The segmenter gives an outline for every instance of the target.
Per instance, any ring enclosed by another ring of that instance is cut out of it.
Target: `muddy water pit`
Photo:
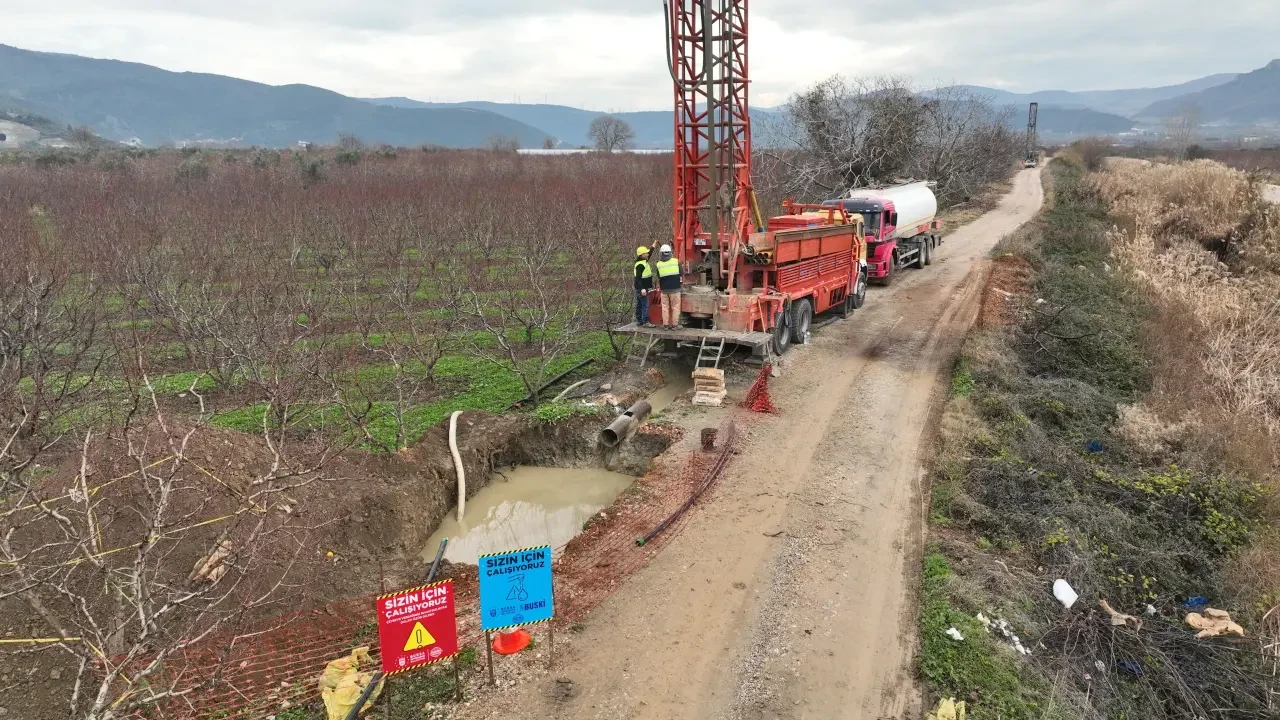
[[[549,545],[558,550],[580,533],[585,523],[602,510],[612,506],[618,496],[647,471],[650,461],[668,447],[667,439],[641,433],[622,445],[615,456],[607,457],[595,452],[595,434],[608,420],[601,418],[586,422],[575,431],[557,433],[552,442],[540,443],[525,436],[516,453],[505,452],[478,483],[468,478],[468,501],[461,521],[451,507],[422,549],[421,557],[430,562],[444,537],[450,539],[444,557],[452,563],[475,564],[480,555],[527,547]],[[692,377],[683,371],[647,397],[655,413],[661,412],[693,387]],[[514,466],[496,470],[503,459]],[[473,491],[471,484],[482,485]]]
[[[486,486],[468,500],[461,523],[456,516],[456,510],[446,517],[429,541],[423,553],[424,559],[431,560],[442,538],[450,538],[444,558],[456,563],[476,564],[480,555],[543,545],[559,548],[579,533],[586,521],[599,511],[612,505],[617,496],[635,481],[632,476],[595,468],[554,468],[523,466],[495,472]]]

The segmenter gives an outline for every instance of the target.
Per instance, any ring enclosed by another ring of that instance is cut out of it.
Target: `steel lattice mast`
[[[1029,109],[1029,114],[1026,143],[1026,157],[1030,158],[1035,151],[1038,140],[1037,134],[1038,106],[1038,102],[1031,102]]]
[[[697,268],[706,259],[716,287],[729,262],[728,251],[752,230],[751,141],[748,96],[748,0],[672,0],[667,9],[669,63],[675,91],[674,158],[674,249],[679,258]]]

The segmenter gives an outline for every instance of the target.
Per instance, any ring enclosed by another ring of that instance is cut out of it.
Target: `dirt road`
[[[704,502],[681,534],[657,559],[593,611],[554,679],[530,682],[463,715],[532,718],[740,718],[745,720],[785,718],[920,718],[912,666],[915,604],[913,594],[923,531],[920,450],[939,386],[979,307],[984,260],[998,239],[1032,217],[1042,202],[1039,170],[1026,170],[998,209],[948,237],[931,268],[901,272],[891,288],[872,288],[867,306],[850,319],[815,331],[813,345],[793,350],[770,391],[781,414],[752,418],[730,467],[710,500]]]

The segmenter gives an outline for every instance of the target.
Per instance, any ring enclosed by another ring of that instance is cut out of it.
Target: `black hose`
[[[671,15],[668,2],[664,2],[663,5],[666,23],[664,33],[666,40],[666,51],[667,65],[671,78],[678,89],[687,92],[694,88],[683,84],[678,78],[675,71],[672,52]]]
[[[378,671],[373,676],[368,684],[346,717],[346,720],[356,720],[361,710],[364,706],[374,689],[378,687],[384,675],[383,671]]]
[[[643,547],[689,509],[692,505],[714,482],[723,470],[727,462],[736,433],[736,427],[731,423],[724,438],[724,446],[716,463],[711,469],[702,483],[681,506],[643,537],[635,539],[637,546]]]
[[[448,543],[448,537],[442,539],[439,545],[437,553],[429,570],[427,577],[426,582],[430,583],[434,581],[436,576],[444,553]]]
[[[538,389],[536,394],[540,395],[547,389],[558,382],[565,377],[585,366],[594,362],[595,358],[591,357],[577,364],[546,382]],[[533,398],[535,394],[531,394],[518,401],[510,405],[508,409],[513,409],[522,405]]]

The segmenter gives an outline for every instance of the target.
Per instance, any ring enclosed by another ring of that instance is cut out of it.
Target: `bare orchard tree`
[[[102,286],[92,271],[74,272],[69,263],[73,256],[43,213],[33,209],[34,227],[43,229],[28,235],[34,228],[16,217],[0,221],[0,314],[0,496],[26,488],[26,478],[41,456],[59,447],[104,392],[102,376],[112,359],[111,351],[100,343],[104,328]],[[15,225],[6,231],[6,221]]]
[[[355,344],[362,355],[377,363],[372,372],[362,371],[358,363],[350,363],[354,368],[336,364],[324,366],[339,371],[322,374],[332,393],[335,403],[362,432],[366,444],[392,453],[405,448],[409,441],[409,413],[435,385],[435,364],[457,344],[455,332],[459,323],[461,294],[455,284],[441,281],[435,272],[435,258],[422,262],[407,260],[405,254],[388,252],[379,268],[383,281],[370,289],[356,281],[334,288],[342,310],[351,316],[356,335]],[[394,438],[389,442],[371,432],[365,419],[375,414],[375,402],[383,405],[395,429]]]
[[[582,290],[582,306],[587,314],[585,326],[594,331],[603,331],[608,339],[615,359],[622,360],[627,347],[623,336],[616,330],[629,322],[632,315],[634,293],[633,276],[635,259],[634,248],[637,244],[652,245],[655,239],[641,237],[643,221],[632,223],[618,221],[637,214],[633,203],[620,203],[615,207],[588,207],[582,204],[567,204],[563,211],[563,237],[575,260],[569,265],[574,276],[573,284]]]
[[[520,149],[520,141],[518,137],[514,136],[507,136],[499,134],[495,134],[487,137],[484,142],[485,149],[493,152],[514,153]]]
[[[168,417],[144,374],[141,387],[130,388],[135,403],[122,426],[87,429],[77,437],[81,455],[36,487],[28,486],[9,495],[0,515],[0,602],[22,602],[28,607],[39,650],[68,656],[73,671],[64,696],[43,698],[51,714],[59,704],[69,717],[102,720],[136,717],[148,707],[165,706],[168,716],[189,716],[197,693],[221,681],[251,619],[273,612],[272,603],[287,602],[296,564],[309,557],[308,529],[301,525],[292,500],[303,487],[320,479],[325,457],[290,457],[268,442],[250,469],[231,481],[229,462],[213,464],[208,453],[223,453],[231,443],[202,441],[207,413],[192,421]]]
[[[471,349],[480,358],[519,376],[534,405],[540,402],[539,391],[554,364],[574,345],[583,329],[585,314],[580,307],[564,268],[571,259],[556,243],[546,241],[531,218],[523,218],[509,229],[501,264],[493,266],[484,259],[484,252],[477,252],[466,260],[468,283],[464,301],[468,316],[484,332],[480,337],[472,336]]]
[[[1168,143],[1178,158],[1187,159],[1187,150],[1199,137],[1201,118],[1201,112],[1199,106],[1193,102],[1187,102],[1179,108],[1178,113],[1164,119],[1165,132]]]
[[[1008,112],[995,110],[987,99],[954,87],[919,94],[906,80],[890,77],[850,80],[837,75],[793,96],[783,114],[763,128],[764,150],[760,153],[763,196],[789,195],[809,199],[828,197],[856,187],[910,178],[935,180],[945,203],[960,199],[980,186],[1009,174],[1017,149],[1017,138],[1007,126]]]
[[[635,133],[630,124],[618,117],[608,114],[597,116],[591,123],[588,130],[588,137],[594,142],[596,149],[607,152],[615,152],[629,149],[635,139]]]
[[[235,365],[216,341],[213,330],[226,322],[233,306],[220,289],[219,262],[204,256],[197,261],[189,257],[193,251],[179,252],[173,246],[159,245],[151,248],[136,248],[120,257],[125,312],[131,321],[148,320],[153,327],[164,329],[182,346],[188,368],[206,373],[219,387],[230,388],[235,379]],[[192,243],[198,251],[200,243]]]

